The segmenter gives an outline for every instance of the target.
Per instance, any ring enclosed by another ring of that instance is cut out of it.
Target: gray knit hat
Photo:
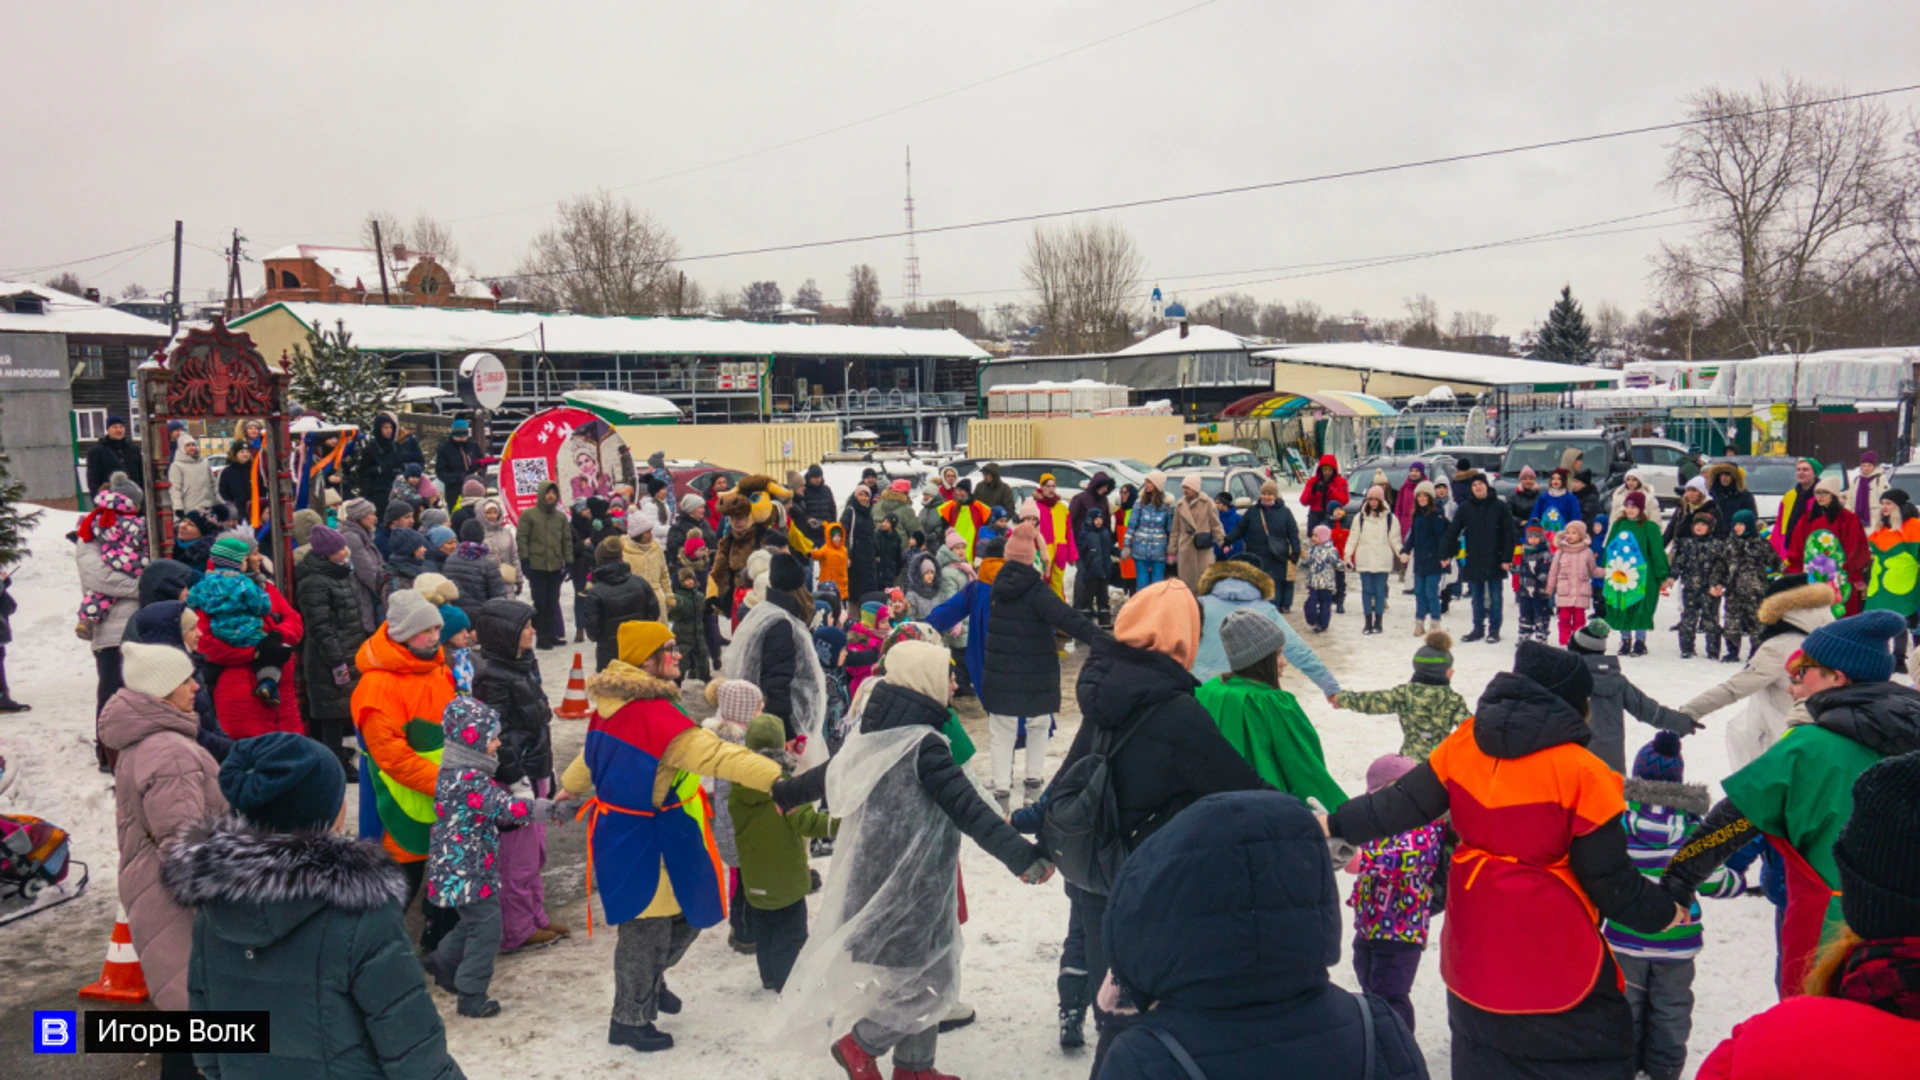
[[[1451,636],[1443,629],[1435,629],[1427,633],[1420,648],[1415,653],[1413,661],[1416,678],[1423,673],[1438,674],[1443,682],[1446,673],[1454,664],[1454,659],[1450,651],[1453,643]]]
[[[1602,655],[1606,653],[1609,639],[1612,632],[1612,626],[1604,619],[1590,619],[1569,638],[1569,650],[1578,653]]]
[[[1281,651],[1287,641],[1285,630],[1272,619],[1251,610],[1239,610],[1231,613],[1221,623],[1218,631],[1229,669],[1235,671],[1245,670]]]
[[[340,519],[344,521],[357,521],[370,514],[378,514],[377,508],[368,500],[356,497],[347,501],[342,508]]]
[[[443,617],[437,607],[421,593],[410,589],[395,590],[389,599],[387,625],[389,638],[401,643],[428,630],[439,630],[443,624]]]

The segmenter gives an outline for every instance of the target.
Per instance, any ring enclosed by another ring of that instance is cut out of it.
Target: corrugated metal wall
[[[825,454],[840,450],[840,435],[837,423],[788,423],[763,426],[764,458],[767,474],[784,479],[786,471],[803,471],[808,467],[821,461]]]
[[[967,422],[967,453],[971,458],[1024,458],[1033,456],[1034,435],[1033,422],[1025,418],[1004,420],[976,419]]]

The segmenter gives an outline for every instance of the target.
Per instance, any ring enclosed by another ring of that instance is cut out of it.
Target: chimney
[[[1182,319],[1179,323],[1180,338],[1184,340],[1189,336],[1189,322]]]
[[[101,299],[101,294],[99,288],[89,287],[84,290],[84,298],[90,302],[99,303]]]
[[[392,246],[392,258],[397,262],[404,262],[408,259],[409,255],[408,249],[404,243],[397,243]]]

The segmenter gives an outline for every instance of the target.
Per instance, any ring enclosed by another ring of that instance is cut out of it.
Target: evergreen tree
[[[1565,286],[1537,334],[1529,357],[1536,359],[1570,364],[1591,365],[1596,357],[1591,330],[1579,302],[1572,300],[1570,286]]]
[[[40,510],[22,511],[22,504],[26,491],[24,483],[11,475],[9,464],[9,456],[0,450],[0,567],[7,567],[17,563],[30,554],[25,536],[42,514]]]
[[[394,410],[398,402],[398,381],[386,371],[384,358],[372,353],[365,353],[353,345],[342,321],[336,321],[336,330],[309,329],[305,345],[296,345],[288,361],[291,398],[331,422],[355,425],[369,432],[378,413]]]

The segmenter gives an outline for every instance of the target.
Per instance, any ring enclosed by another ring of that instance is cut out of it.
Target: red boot
[[[893,1071],[891,1080],[960,1080],[955,1076],[944,1073],[932,1068],[921,1070],[909,1070],[897,1067]]]
[[[883,1080],[874,1057],[861,1048],[850,1033],[833,1044],[831,1050],[832,1057],[846,1072],[850,1080]]]

